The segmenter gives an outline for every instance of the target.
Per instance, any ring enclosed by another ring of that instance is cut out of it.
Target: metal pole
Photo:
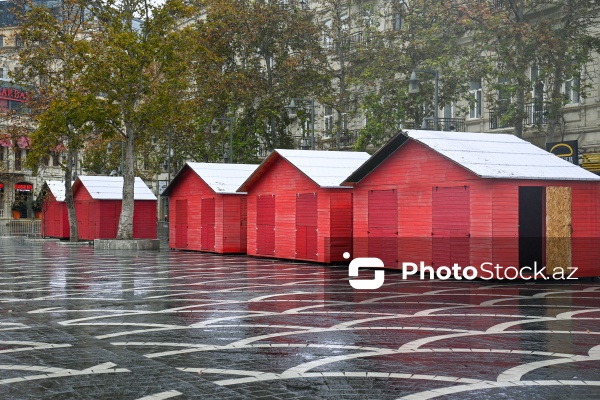
[[[166,185],[170,184],[171,180],[171,133],[169,130],[168,137],[168,184]]]
[[[310,99],[309,101],[311,102],[311,150],[315,150],[315,146],[314,127],[315,114],[314,103],[314,99]]]
[[[167,187],[171,182],[171,131],[169,131],[168,134],[168,180]],[[165,199],[166,213],[166,222],[170,224],[170,204],[169,197],[164,197]]]
[[[436,69],[434,72],[434,129],[432,129],[436,131],[439,129],[438,120],[438,113],[439,91],[438,93],[439,85],[439,79],[438,72]]]
[[[227,118],[229,123],[230,144],[229,153],[229,162],[232,163],[233,163],[233,142],[232,123],[232,118]]]

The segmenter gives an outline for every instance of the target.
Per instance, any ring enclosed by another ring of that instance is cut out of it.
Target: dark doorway
[[[519,263],[521,267],[526,266],[533,267],[536,261],[538,268],[542,268],[544,261],[544,252],[543,237],[544,225],[543,221],[544,213],[544,187],[519,187]]]

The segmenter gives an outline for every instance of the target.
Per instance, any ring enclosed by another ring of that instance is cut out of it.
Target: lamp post
[[[306,102],[310,103],[311,107],[311,142],[310,147],[313,151],[315,149],[314,126],[314,113],[315,115],[314,106],[314,99],[292,98],[290,103],[288,107],[288,116],[293,119],[297,117],[297,109],[296,102]]]
[[[168,162],[167,166],[168,172],[168,180],[167,184],[168,186],[171,182],[171,158],[172,158],[174,154],[173,150],[171,146],[171,140],[172,134],[170,130],[168,133],[168,156],[167,158]]]
[[[409,82],[409,93],[414,94],[419,93],[420,89],[419,87],[420,83],[417,77],[416,73],[425,73],[433,75],[434,79],[434,113],[433,118],[434,130],[438,130],[438,112],[439,90],[439,74],[437,70],[426,70],[413,70]]]
[[[120,143],[121,149],[121,166],[120,170],[121,176],[123,176],[124,160],[124,144],[126,144],[122,141],[118,142],[115,143]],[[109,153],[111,152],[112,148],[112,142],[109,142],[107,146],[107,149]]]
[[[219,130],[218,131],[217,121],[227,121],[228,123],[229,137],[229,163],[233,163],[233,139],[232,124],[233,118],[223,117],[221,118],[213,118],[211,126],[211,133],[216,134]]]

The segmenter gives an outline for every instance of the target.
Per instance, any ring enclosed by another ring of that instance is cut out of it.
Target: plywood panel
[[[551,274],[558,270],[568,273],[568,268],[571,267],[572,252],[571,243],[572,222],[571,217],[572,191],[570,187],[546,187],[546,260],[548,273]]]

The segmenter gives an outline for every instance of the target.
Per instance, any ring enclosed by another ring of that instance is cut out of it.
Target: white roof
[[[371,157],[367,152],[335,151],[295,150],[281,149],[274,150],[321,187],[338,187],[349,176],[365,162]]]
[[[78,178],[88,191],[93,199],[102,200],[122,200],[123,181],[123,177],[95,176],[79,176]],[[138,177],[136,176],[134,186],[134,200],[157,200],[156,196],[151,191],[145,183]]]
[[[211,189],[217,193],[236,193],[236,191],[248,178],[256,169],[259,165],[249,164],[236,164],[214,163],[204,163],[188,162],[187,164]]]
[[[45,182],[54,197],[58,202],[64,202],[65,200],[65,185],[63,181],[56,181],[50,180]]]
[[[513,135],[503,134],[428,131],[418,130],[408,130],[403,132],[409,137],[419,142],[441,154],[481,177],[489,178],[560,180],[575,180],[600,181],[600,177],[588,171]]]

